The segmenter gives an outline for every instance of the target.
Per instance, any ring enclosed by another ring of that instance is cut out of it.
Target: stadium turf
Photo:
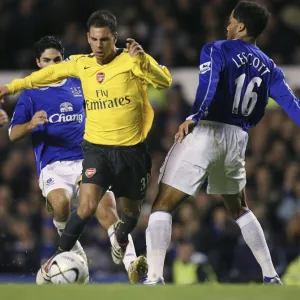
[[[300,287],[262,286],[264,285],[212,285],[178,286],[171,285],[148,287],[143,286],[117,285],[92,285],[82,286],[78,285],[60,286],[49,285],[47,286],[41,286],[21,284],[2,284],[0,287],[0,298],[4,300],[36,300],[34,299],[43,300],[110,300],[120,300],[124,299],[133,300],[162,300],[191,300],[195,299],[200,300],[261,300],[287,300],[300,299]]]

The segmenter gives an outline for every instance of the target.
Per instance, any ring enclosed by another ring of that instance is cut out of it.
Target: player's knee
[[[138,218],[140,216],[141,210],[141,206],[135,206],[137,207],[125,208],[123,210],[124,212],[128,217],[133,218]]]
[[[66,222],[70,213],[70,201],[65,195],[61,195],[57,194],[54,199],[54,197],[52,197],[48,198],[49,204],[53,212],[53,215],[55,220],[61,222]]]
[[[86,219],[92,217],[96,212],[98,203],[96,201],[90,200],[83,203],[80,203],[77,210],[77,213],[82,219]]]
[[[156,198],[152,206],[152,213],[156,211],[164,211],[170,213],[175,209],[173,206],[172,202],[169,202],[167,198],[162,195],[159,194]]]
[[[248,208],[243,206],[240,206],[239,208],[231,210],[229,208],[229,212],[232,218],[235,219],[239,218],[240,216],[248,210]]]
[[[131,200],[125,197],[122,197],[121,200],[121,205],[123,213],[125,213],[128,217],[133,218],[138,218],[141,212],[141,208],[143,200]]]
[[[104,211],[116,211],[116,201],[114,197],[114,194],[110,192],[107,192],[102,198],[98,206],[97,211],[101,211],[101,214]]]
[[[189,197],[189,195],[166,184],[160,183],[159,188],[159,192],[152,206],[152,212],[159,211],[164,211],[170,213],[174,212],[178,205],[187,198]]]
[[[70,213],[69,210],[62,210],[60,211],[54,211],[53,213],[53,217],[55,221],[60,222],[66,222],[68,220],[69,214]]]

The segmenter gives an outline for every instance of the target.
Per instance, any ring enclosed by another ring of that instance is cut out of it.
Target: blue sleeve
[[[23,124],[30,121],[32,119],[33,113],[33,105],[32,100],[30,96],[27,91],[23,91],[20,96],[16,106],[15,107],[13,116],[11,121],[10,128],[10,129],[14,126],[16,125]]]
[[[199,82],[196,94],[196,98],[193,107],[192,111],[192,115],[187,118],[187,120],[191,119],[197,124],[199,120],[201,120],[205,114],[214,97],[219,80],[220,74],[223,69],[224,69],[225,61],[221,47],[219,43],[211,43],[206,45],[201,49],[200,59]]]
[[[275,66],[271,79],[270,87],[269,92],[270,90],[270,97],[276,101],[285,111],[294,122],[298,125],[300,125],[300,102],[286,82],[285,77],[281,69]]]

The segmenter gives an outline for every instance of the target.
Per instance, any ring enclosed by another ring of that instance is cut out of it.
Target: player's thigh
[[[85,141],[82,144],[83,153],[84,159],[82,163],[82,179],[81,184],[94,184],[99,186],[106,191],[113,182],[114,180],[114,174],[111,166],[108,160],[107,154],[99,147]]]
[[[181,202],[185,200],[185,199],[190,196],[188,194],[169,185],[162,183],[159,184],[159,189],[158,194],[152,206],[152,212],[159,211],[165,211],[170,213],[174,212]]]
[[[116,178],[115,183],[112,189],[115,193],[117,198],[124,197],[130,200],[135,201],[133,205],[136,206],[138,202],[145,198],[147,188],[150,180],[152,163],[151,158],[149,154],[144,146],[139,146],[135,149],[120,151],[117,159],[116,166],[120,171]]]
[[[55,162],[44,167],[41,172],[39,181],[39,185],[42,191],[43,196],[46,198],[48,209],[54,213],[54,218],[58,221],[57,217],[62,221],[67,218],[70,210],[70,205],[72,194],[72,189],[70,180],[70,176],[65,173],[71,170],[65,170],[60,162]]]
[[[71,198],[72,196],[72,189],[69,174],[63,173],[65,168],[60,162],[55,162],[53,163],[48,165],[44,167],[41,171],[40,177],[39,180],[39,186],[42,191],[43,197],[47,197],[49,193],[53,190],[58,189],[64,189],[68,192],[68,197]],[[67,171],[71,174],[73,172],[70,170]]]
[[[210,170],[208,181],[208,185],[207,192],[210,194],[221,194],[236,195],[240,193],[244,188],[246,184],[245,155],[246,148],[248,139],[248,134],[240,129],[236,128],[226,127],[222,130],[224,131],[224,136],[225,142],[221,143],[221,147],[223,147],[223,154],[220,159],[215,161]]]
[[[96,212],[99,203],[101,199],[104,195],[106,191],[107,190],[97,184],[91,183],[83,183],[83,181],[80,185],[79,199],[79,203],[77,208],[77,212],[80,217],[83,218],[88,218],[93,216]]]
[[[205,180],[208,174],[208,171],[210,167],[210,158],[204,148],[197,152],[192,146],[188,140],[183,143],[176,142],[170,150],[160,170],[159,182],[169,186],[184,193],[189,195],[196,196]],[[184,139],[190,139],[190,134]]]
[[[83,160],[77,160],[76,162],[75,160],[72,166],[72,174],[71,183],[72,191],[73,191],[72,198],[76,201],[72,204],[78,205],[79,194],[79,190],[80,184],[82,180],[82,168]]]
[[[113,172],[107,160],[105,153],[97,146],[84,141],[82,144],[83,154],[84,158],[82,164],[82,174],[80,184],[79,200],[79,204],[77,210],[78,215],[84,218],[90,217],[96,213],[98,205],[100,201],[113,181],[114,177]]]

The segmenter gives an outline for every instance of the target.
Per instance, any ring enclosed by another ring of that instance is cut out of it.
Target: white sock
[[[249,247],[254,255],[262,270],[264,276],[269,277],[273,277],[277,275],[277,273],[273,265],[271,257],[262,228],[255,215],[249,210],[241,216],[236,220],[237,223],[241,229],[242,234],[246,243]]]
[[[136,259],[137,258],[135,249],[132,237],[129,233],[128,238],[129,242],[126,249],[125,255],[123,259],[123,261],[126,271],[128,272],[129,267],[130,263]],[[110,239],[111,245],[114,241],[115,237],[114,232],[114,228],[112,224],[108,229],[108,235]]]
[[[148,281],[155,281],[163,277],[163,271],[166,252],[169,246],[171,240],[172,226],[172,217],[169,213],[165,212],[158,211],[151,214],[149,218],[148,227],[146,231],[147,258],[148,264]]]
[[[67,222],[61,222],[55,221],[53,218],[53,223],[56,228],[59,235],[60,236],[61,236],[65,227]],[[78,240],[77,240],[75,244],[71,250],[72,252],[76,252],[81,251],[79,252],[84,252],[83,248]]]
[[[123,261],[126,271],[128,272],[129,267],[130,263],[136,259],[137,258],[135,249],[133,240],[131,234],[128,235],[128,240],[129,242],[126,249],[125,255],[123,259]]]

